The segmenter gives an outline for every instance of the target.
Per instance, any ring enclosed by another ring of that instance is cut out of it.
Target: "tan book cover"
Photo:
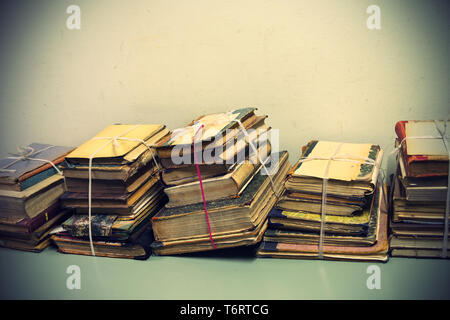
[[[146,141],[166,127],[164,125],[154,124],[149,125],[111,125],[106,128],[84,143],[69,154],[66,158],[69,162],[75,163],[79,162],[86,163],[93,154],[96,160],[101,159],[104,161],[116,163],[127,163],[135,161],[140,155],[148,149],[140,140]],[[114,141],[111,139],[112,137],[125,138]],[[154,140],[154,143],[159,142]]]

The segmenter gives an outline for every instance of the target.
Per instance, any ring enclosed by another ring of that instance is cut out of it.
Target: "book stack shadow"
[[[322,141],[312,141],[302,149],[302,156],[289,172],[285,185],[285,191],[269,215],[269,227],[257,252],[258,257],[291,258],[345,260],[378,261],[384,262],[388,260],[388,243],[387,234],[388,220],[384,194],[383,183],[378,178],[383,152],[378,145],[341,143]],[[328,178],[326,190],[324,217],[322,215],[322,199],[324,178]],[[335,154],[338,160],[327,160]],[[329,164],[328,177],[324,172]],[[356,159],[372,159],[369,162]],[[320,245],[322,227],[322,247]]]
[[[404,139],[408,137],[439,136],[436,125],[443,127],[442,121],[436,124],[432,121],[399,121],[395,128],[397,134],[396,145],[398,149],[396,173],[393,178],[392,187],[391,219],[390,223],[391,235],[390,241],[391,255],[397,257],[440,258],[445,256],[444,241],[446,201],[450,201],[448,197],[448,154],[442,139]],[[449,253],[447,248],[446,253],[448,259]]]
[[[22,149],[20,154],[13,155],[0,160],[0,218],[0,246],[25,251],[40,252],[50,245],[50,233],[52,229],[69,217],[71,212],[60,207],[59,197],[65,192],[64,178],[58,168],[59,164],[63,162],[65,156],[74,148],[37,143],[33,143]]]
[[[263,122],[267,116],[259,116],[255,114],[255,108],[245,108],[230,112],[206,115],[195,120],[183,128],[174,130],[175,135],[161,142],[157,148],[157,152],[163,166],[162,179],[166,186],[165,191],[169,199],[165,207],[151,219],[155,238],[152,249],[155,254],[162,255],[182,254],[243,246],[250,246],[260,242],[267,227],[267,214],[276,202],[276,193],[280,193],[282,182],[289,168],[287,151],[272,153],[270,144],[264,137],[270,128]],[[209,161],[205,155],[212,155],[215,161]],[[183,156],[184,161],[180,163],[178,156]],[[255,151],[249,141],[254,145]]]
[[[151,253],[150,244],[153,240],[150,218],[167,202],[159,176],[159,168],[152,145],[170,133],[163,125],[111,125],[67,155],[63,168],[68,191],[61,197],[62,206],[75,210],[75,214],[63,223],[58,233],[54,234],[52,238],[59,251],[65,253],[120,258],[147,259]],[[89,184],[91,184],[91,202],[89,206]],[[91,212],[91,220],[89,220],[89,207]],[[91,183],[88,177],[91,171]]]

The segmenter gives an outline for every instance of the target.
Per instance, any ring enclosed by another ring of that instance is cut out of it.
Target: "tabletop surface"
[[[49,248],[38,254],[0,248],[0,268],[1,298],[6,299],[441,299],[450,297],[450,261],[437,259],[420,259],[392,258],[386,263],[375,263],[259,258],[249,257],[247,250],[222,252],[184,256],[153,256],[144,261],[72,255],[58,253],[55,248]],[[66,282],[73,273],[67,273],[68,267],[73,265],[78,266],[80,271],[80,289],[68,289]],[[367,282],[373,281],[373,265],[379,266],[380,288],[369,289]]]

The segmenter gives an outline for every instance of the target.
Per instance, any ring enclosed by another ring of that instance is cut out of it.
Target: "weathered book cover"
[[[44,210],[33,218],[23,218],[10,216],[6,217],[0,217],[0,232],[3,231],[23,233],[31,233],[38,228],[58,214],[61,211],[59,202],[57,201],[48,208]]]
[[[292,169],[289,175],[301,177],[311,177],[323,179],[326,167],[330,161],[328,173],[328,179],[347,181],[376,181],[378,174],[378,168],[381,163],[383,153],[381,149],[378,145],[366,144],[343,143],[336,154],[335,153],[340,143],[336,142],[322,141],[314,141],[309,142],[303,150],[302,156]],[[334,155],[337,158],[354,160],[355,161],[327,160]],[[372,159],[377,164],[376,166],[363,162],[367,158]],[[309,157],[314,160],[302,161]]]
[[[239,197],[230,199],[225,199],[209,201],[207,202],[208,210],[217,210],[221,208],[229,208],[250,205],[255,195],[265,180],[270,178],[266,175],[262,174],[265,170],[261,170],[260,173],[255,176]],[[199,212],[204,211],[204,206],[202,202],[181,207],[169,208],[164,208],[154,216],[152,220],[173,218],[193,212]],[[272,162],[269,161],[266,165],[269,166],[273,165],[276,169],[280,163],[287,160],[287,151],[281,151],[280,153],[272,154]]]
[[[125,219],[117,215],[107,214],[100,214],[92,215],[91,222],[91,230],[93,238],[98,239],[102,239],[106,238],[124,240],[128,239],[132,234],[138,230],[149,221],[154,214],[160,210],[162,206],[166,203],[165,195],[161,194],[154,199],[154,200],[132,219]],[[71,236],[75,237],[86,238],[89,236],[89,217],[85,215],[74,214],[62,224],[63,229]]]
[[[371,246],[361,247],[338,245],[331,245],[325,244],[323,247],[323,255],[325,259],[329,259],[344,260],[348,259],[357,260],[366,260],[387,261],[389,245],[388,236],[388,216],[385,202],[381,194],[379,208],[379,217],[377,233],[377,240],[375,244]],[[258,256],[263,257],[307,258],[314,259],[318,259],[318,244],[297,244],[277,242],[267,242],[263,241],[258,251]]]
[[[234,119],[242,121],[257,109],[255,108],[244,108],[230,112],[228,117],[226,113],[221,113],[206,115],[204,115],[191,122],[187,127],[174,130],[174,134],[165,141],[160,141],[160,148],[172,147],[176,145],[191,145],[194,141],[195,129],[193,126],[195,122],[199,121],[205,126],[202,131],[202,136],[195,137],[200,141],[206,141],[220,134],[224,134],[226,130],[239,126],[239,124],[229,119]],[[181,134],[176,134],[177,130]]]
[[[165,125],[154,124],[149,125],[111,125],[100,132],[91,139],[81,145],[65,157],[68,162],[76,164],[84,164],[88,163],[90,157],[94,154],[93,163],[114,164],[124,164],[133,162],[144,152],[149,150],[140,140],[153,144],[159,141],[151,141],[152,137],[161,131],[165,129]],[[116,137],[119,139],[113,140],[112,137]]]
[[[52,165],[48,162],[29,159],[24,158],[23,160],[12,159],[8,158],[0,159],[0,171],[0,184],[12,184],[21,183],[21,186],[15,191],[21,191],[43,180],[56,172]],[[25,150],[24,156],[28,151],[30,153],[29,158],[34,158],[46,160],[53,162],[56,165],[60,164],[68,153],[74,149],[72,147],[58,146],[54,146],[46,144],[33,143],[23,149]],[[39,173],[43,173],[41,176],[37,177],[33,180],[29,180],[30,178],[39,174]],[[47,172],[46,170],[51,170]]]
[[[340,244],[352,243],[353,244],[362,246],[375,243],[376,239],[380,210],[378,210],[378,202],[374,202],[374,207],[370,210],[375,214],[370,214],[369,220],[367,228],[367,232],[357,235],[348,235],[350,234],[343,235],[327,232],[324,234],[325,243]],[[272,223],[271,222],[270,227],[265,234],[265,240],[274,242],[278,238],[280,242],[295,243],[310,242],[317,243],[319,236],[318,230],[314,231],[301,230],[301,231],[290,228],[285,228],[282,222]],[[274,208],[268,216],[276,217],[280,217],[280,211]],[[287,218],[286,216],[281,219]]]
[[[122,258],[142,260],[146,260],[151,254],[151,244],[154,240],[150,222],[143,224],[142,228],[134,233],[130,238],[125,241],[121,240],[94,240],[93,243],[96,256],[116,258]],[[87,239],[75,237],[62,233],[52,235],[52,240],[58,248],[58,251],[62,253],[84,255],[92,255],[90,245],[90,241]]]
[[[411,120],[407,121],[398,121],[395,126],[395,131],[400,142],[406,139],[401,148],[406,162],[406,166],[407,176],[418,177],[448,176],[448,166],[449,158],[442,139],[408,139],[408,137],[427,136],[439,137],[440,135],[437,129],[434,121],[418,120],[416,121]],[[438,121],[438,126],[444,127],[443,121]],[[448,138],[448,129],[447,136]]]
[[[66,210],[62,210],[31,233],[26,233],[4,232],[0,232],[0,246],[20,250],[26,251],[39,252],[46,248],[50,243],[50,233],[53,228],[58,225],[70,216],[71,212]]]
[[[191,239],[176,241],[154,241],[151,246],[155,255],[169,255],[189,253],[214,250],[214,248],[209,238],[204,238],[202,239]],[[255,228],[255,229],[215,236],[214,242],[217,249],[229,248],[243,246],[250,246],[259,243],[262,239],[267,227],[267,221],[266,221]]]

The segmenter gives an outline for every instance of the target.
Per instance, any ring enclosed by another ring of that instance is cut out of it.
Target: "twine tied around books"
[[[269,156],[264,162],[261,157],[258,151],[250,136],[246,129],[240,120],[234,118],[233,114],[236,110],[232,110],[223,114],[225,118],[228,122],[237,122],[240,128],[248,142],[249,146],[253,149],[260,163],[263,167],[266,173],[269,177],[271,183],[271,187],[278,200],[280,195],[276,192],[274,183],[272,178],[268,170],[265,165],[271,157]],[[175,141],[178,138],[186,134],[192,129],[194,133],[193,138],[194,143],[195,137],[202,127],[206,127],[206,124],[199,120],[192,125],[181,128],[176,128],[178,129],[173,130],[171,140]],[[208,125],[213,125],[221,120],[223,120],[220,118],[214,121],[208,122]]]
[[[193,145],[194,159],[197,171],[202,197],[208,229],[209,235],[213,248],[217,249],[212,236],[211,226],[210,224],[206,201],[198,160],[197,156],[196,143],[197,145],[196,138],[197,134],[205,127],[205,124],[200,121],[196,121],[194,125],[174,130],[173,132],[175,136],[174,140],[181,135],[185,134],[191,127],[194,131],[193,138]],[[280,194],[277,194],[274,183],[267,168],[266,169],[266,164],[271,157],[270,156],[263,161],[248,133],[242,123],[239,119],[235,119],[232,115],[233,111],[225,113],[225,117],[231,122],[237,122],[240,128],[244,134],[257,156],[260,163],[265,170],[267,175],[268,175],[271,183],[271,187],[278,200],[279,198]]]
[[[325,228],[326,204],[329,169],[332,161],[339,161],[352,162],[360,164],[365,164],[373,166],[375,171],[376,167],[382,172],[381,168],[377,164],[375,160],[367,157],[362,157],[349,155],[345,154],[339,156],[338,153],[343,144],[344,143],[339,143],[331,157],[302,157],[299,162],[300,163],[315,160],[326,160],[327,162],[322,180],[321,214],[320,229],[318,248],[318,258],[323,260],[323,248],[324,244]],[[382,175],[382,180],[384,179]]]
[[[122,136],[132,131],[141,125],[135,125],[118,135],[110,137],[94,137],[93,140],[108,140],[94,152],[89,156],[88,175],[88,211],[89,225],[88,223],[89,231],[89,239],[91,251],[92,256],[95,256],[95,253],[92,236],[92,165],[93,159],[97,153],[103,149],[108,145],[112,143],[114,147],[119,147],[119,141],[127,141],[138,142],[146,146],[151,153],[154,162],[158,171],[160,168],[155,157],[155,152],[151,148],[156,146],[146,143],[143,139],[133,138],[127,138]]]
[[[233,110],[228,112],[227,111],[226,115],[230,121],[235,122],[237,122],[240,128],[244,134],[249,144],[249,146],[251,146],[264,170],[265,170],[267,176],[269,177],[271,185],[271,188],[275,195],[277,199],[278,200],[279,200],[280,194],[277,193],[275,187],[273,180],[266,166],[267,161],[271,158],[270,156],[264,161],[263,161],[259,152],[258,151],[246,129],[242,123],[240,119],[235,119],[231,114],[235,111]]]
[[[56,165],[50,160],[33,157],[32,156],[36,155],[42,152],[54,147],[52,145],[43,148],[37,151],[33,148],[29,146],[25,147],[18,147],[18,153],[10,153],[11,156],[7,157],[7,159],[12,159],[13,161],[1,168],[0,167],[0,172],[8,172],[13,173],[17,171],[16,169],[7,169],[18,162],[28,160],[45,162],[51,164],[54,169],[55,169],[60,176],[62,173]]]
[[[447,125],[448,119],[444,121],[444,127],[440,128],[438,120],[434,120],[435,127],[439,134],[439,136],[426,135],[424,136],[411,136],[403,138],[400,142],[398,146],[394,148],[390,155],[397,154],[406,142],[406,140],[413,139],[441,139],[448,154],[449,162],[449,169],[447,186],[447,190],[446,205],[444,219],[444,228],[442,248],[441,257],[445,259],[449,255],[447,254],[448,248],[448,235],[450,208],[450,149],[448,141],[447,129]],[[395,170],[394,180],[398,174],[398,164]],[[390,197],[392,200],[392,191]],[[392,186],[390,190],[393,190]]]

